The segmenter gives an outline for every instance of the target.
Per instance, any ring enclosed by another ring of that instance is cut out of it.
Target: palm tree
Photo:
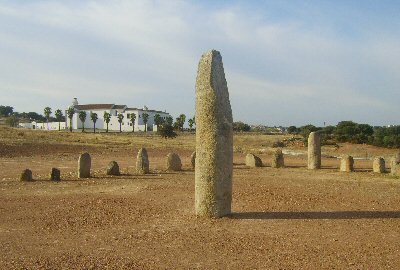
[[[49,129],[49,125],[48,122],[49,124],[49,119],[52,112],[51,108],[49,107],[45,107],[44,110],[44,114],[46,118],[47,122],[47,129]]]
[[[145,113],[143,113],[142,116],[145,127],[145,132],[147,132],[147,125],[149,114]]]
[[[59,109],[58,108],[55,112],[55,116],[59,124],[59,132],[60,130],[60,123],[62,120],[63,115],[61,110]]]
[[[98,116],[97,113],[95,113],[91,112],[90,115],[92,122],[93,120],[94,126],[94,132],[95,134],[96,126],[96,121],[98,120]]]
[[[75,111],[74,107],[69,107],[67,111],[68,118],[70,119],[70,132],[72,132],[72,119],[75,112]]]
[[[186,119],[186,116],[184,114],[180,114],[182,115],[178,115],[180,116],[176,118],[176,124],[177,128],[178,128],[182,129],[180,130],[183,131],[183,127]]]
[[[120,125],[120,132],[122,132],[122,122],[124,118],[124,115],[120,113],[119,113],[117,117],[118,117],[118,121]]]
[[[84,123],[86,119],[87,115],[86,111],[80,111],[78,115],[80,120],[81,120],[82,124],[82,132],[84,132]]]
[[[195,117],[192,118],[188,120],[188,124],[191,132],[191,129],[192,131],[193,126],[195,123]]]
[[[173,124],[173,118],[170,116],[166,117],[166,121],[165,119],[166,124],[172,126]]]
[[[132,113],[131,116],[130,121],[131,119],[132,125],[132,132],[134,132],[134,127],[136,118],[136,114],[134,113]]]
[[[155,114],[154,117],[154,122],[157,127],[157,131],[158,130],[160,125],[162,125],[163,121],[163,120],[160,115],[161,114]]]
[[[104,118],[105,123],[106,121],[106,132],[108,132],[108,129],[109,123],[111,119],[111,114],[105,111],[103,116]]]

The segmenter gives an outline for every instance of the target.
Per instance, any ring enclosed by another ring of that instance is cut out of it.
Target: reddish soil
[[[338,173],[338,159],[323,158],[323,169],[311,172],[305,168],[306,161],[304,157],[286,157],[287,168],[273,169],[268,166],[260,168],[248,168],[243,164],[244,154],[235,154],[234,177],[233,212],[231,216],[219,219],[195,218],[194,213],[194,171],[189,168],[191,151],[174,149],[183,158],[184,170],[178,173],[169,173],[164,171],[165,156],[169,150],[157,150],[148,149],[152,174],[141,176],[134,173],[137,148],[108,148],[89,146],[72,146],[60,144],[55,148],[44,148],[33,145],[15,146],[2,146],[0,164],[0,269],[300,269],[400,269],[400,180],[392,177],[388,174],[377,175],[370,172],[371,161],[356,161],[354,173]],[[82,180],[76,178],[78,152],[88,151],[92,154],[93,174],[94,178]],[[115,159],[120,165],[123,175],[118,177],[105,177],[104,172],[106,164]],[[19,182],[18,177],[23,168],[32,168],[35,182]],[[47,180],[51,167],[60,167],[63,181],[56,183]],[[270,155],[259,155],[267,165]]]

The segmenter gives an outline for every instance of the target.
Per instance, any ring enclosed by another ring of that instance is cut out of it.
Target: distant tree
[[[45,117],[35,112],[30,112],[26,114],[27,117],[32,120],[41,121],[45,121],[46,119]]]
[[[142,117],[145,127],[145,132],[147,132],[147,125],[149,114],[145,113],[144,114],[143,112]]]
[[[104,120],[106,123],[106,132],[108,132],[109,123],[111,119],[111,114],[105,111],[104,110],[103,118],[104,116]]]
[[[290,126],[287,128],[287,132],[290,134],[298,134],[299,131],[297,127],[295,126]]]
[[[52,112],[51,108],[49,107],[45,107],[44,109],[44,113],[47,123],[47,129],[49,129],[49,125],[48,122],[49,124],[49,119]]]
[[[188,123],[190,130],[191,131],[193,127],[193,126],[195,123],[195,117],[192,118],[191,117],[188,121]]]
[[[124,117],[124,115],[120,113],[119,113],[117,117],[118,119],[118,121],[120,125],[120,132],[122,132],[122,124]]]
[[[75,113],[75,111],[74,107],[69,107],[67,111],[67,115],[70,120],[70,132],[72,132],[72,120],[73,116]]]
[[[154,123],[157,127],[157,131],[158,130],[160,125],[162,125],[163,121],[164,122],[161,116],[159,115],[161,114],[155,114],[154,117]]]
[[[162,137],[166,139],[169,138],[174,138],[178,135],[174,132],[174,129],[171,123],[173,121],[168,120],[170,121],[164,121],[164,122],[157,131],[157,135],[158,134]],[[170,117],[171,119],[172,120],[172,117]]]
[[[61,130],[60,125],[61,120],[62,122],[63,115],[62,111],[59,109],[58,108],[55,112],[55,115],[57,120],[59,124],[59,131]]]
[[[131,113],[130,118],[130,120],[132,124],[132,132],[134,132],[135,128],[135,123],[137,116],[135,113]]]
[[[249,125],[239,121],[240,122],[233,122],[233,130],[236,131],[245,132],[250,131],[251,127]]]
[[[167,116],[165,122],[166,124],[172,126],[173,124],[173,118],[171,116]]]
[[[5,106],[1,105],[0,108],[0,116],[2,116],[7,117],[12,115],[13,113],[13,107],[9,106]]]
[[[90,115],[90,117],[94,124],[94,134],[96,130],[96,123],[98,119],[98,117],[97,113],[95,113],[91,112]]]
[[[6,124],[10,126],[11,127],[17,127],[19,123],[19,120],[17,116],[13,114],[6,119]]]
[[[86,111],[80,111],[78,115],[80,120],[81,120],[82,124],[82,132],[84,132],[84,127],[85,129],[84,125],[87,115]]]
[[[309,124],[310,125],[306,125],[299,128],[299,133],[303,138],[304,143],[307,144],[308,142],[308,138],[310,133],[313,132],[323,129],[318,127],[317,127],[313,125]]]
[[[180,114],[176,119],[176,128],[181,130],[182,131],[183,131],[183,127],[186,120],[186,115],[184,114]]]

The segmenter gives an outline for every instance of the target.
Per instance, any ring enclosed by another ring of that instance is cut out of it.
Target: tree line
[[[382,147],[393,148],[400,148],[400,126],[392,126],[388,127],[376,126],[372,126],[368,124],[361,124],[351,121],[341,121],[335,126],[317,127],[313,125],[307,125],[299,127],[293,126],[288,127],[287,132],[290,134],[298,134],[303,136],[305,143],[310,133],[317,131],[323,134],[322,139],[322,144],[331,144],[347,142],[358,144],[369,144]]]

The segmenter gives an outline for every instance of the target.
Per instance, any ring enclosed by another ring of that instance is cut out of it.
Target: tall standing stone
[[[321,167],[321,141],[320,134],[317,132],[311,132],[308,139],[308,169],[313,169],[313,170],[322,168]]]
[[[345,155],[341,157],[340,164],[340,171],[345,172],[353,172],[354,170],[354,160],[352,156],[348,155]]]
[[[221,217],[231,213],[232,190],[233,160],[233,145],[232,112],[229,99],[229,94],[222,61],[222,57],[218,51],[212,50],[203,54],[199,63],[196,84],[196,150],[195,173],[195,211],[197,216],[216,217]]]
[[[120,171],[118,163],[115,161],[111,161],[107,166],[106,171],[106,175],[118,176],[120,175]]]
[[[375,157],[373,161],[373,172],[376,173],[384,173],[385,171],[385,161],[383,157]]]
[[[91,162],[91,158],[89,154],[88,153],[84,153],[79,157],[78,164],[78,178],[90,178]]]
[[[50,175],[50,180],[53,181],[60,181],[61,179],[61,174],[59,169],[57,168],[52,168]]]
[[[284,167],[284,157],[282,151],[283,150],[279,148],[275,150],[272,157],[271,166],[273,168],[279,168]]]
[[[400,176],[400,153],[397,153],[396,155],[392,157],[391,162],[391,175]]]
[[[246,166],[253,167],[262,167],[262,160],[257,156],[253,154],[250,153],[246,155],[245,162]]]
[[[147,151],[145,148],[141,148],[138,152],[137,156],[136,167],[137,172],[141,174],[148,174],[149,172],[149,161]]]

